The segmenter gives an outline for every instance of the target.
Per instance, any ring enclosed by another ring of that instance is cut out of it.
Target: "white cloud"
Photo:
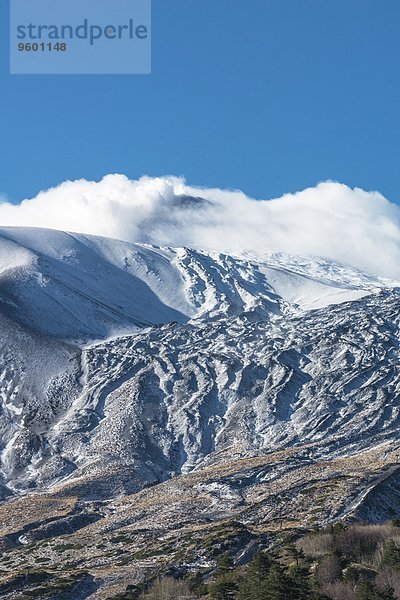
[[[270,200],[255,200],[238,191],[189,187],[183,179],[171,177],[161,178],[142,178],[134,182],[122,175],[108,175],[99,182],[82,180],[64,183],[18,205],[4,202],[0,204],[0,225],[7,225],[43,227],[108,236],[131,241],[141,241],[160,245],[189,246],[226,251],[274,249],[295,254],[312,254],[345,263],[389,277],[400,278],[400,208],[387,200],[379,193],[353,189],[335,182],[325,182],[297,193]],[[204,198],[207,202],[193,202],[181,201],[184,195]]]

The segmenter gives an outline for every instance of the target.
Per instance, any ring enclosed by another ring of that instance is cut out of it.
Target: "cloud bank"
[[[0,225],[44,227],[83,233],[107,236],[134,242],[144,242],[159,245],[184,246],[223,251],[253,250],[258,252],[269,249],[295,254],[319,256],[357,267],[367,271],[400,280],[400,208],[387,200],[377,192],[370,192],[333,182],[326,182],[296,193],[269,200],[255,200],[238,191],[190,187],[183,179],[171,177],[161,178],[143,178],[133,181],[122,175],[107,175],[99,182],[82,180],[65,182],[17,205],[4,202],[0,204]]]

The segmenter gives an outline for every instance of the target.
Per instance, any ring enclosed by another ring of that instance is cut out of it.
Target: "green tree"
[[[265,579],[268,575],[271,567],[275,562],[273,558],[263,551],[259,551],[253,558],[248,565],[247,574],[248,577],[254,577],[260,580]]]
[[[231,600],[236,598],[236,593],[238,588],[238,584],[234,573],[228,573],[221,575],[212,583],[208,587],[210,595],[213,600]]]
[[[289,568],[289,577],[290,595],[288,596],[288,600],[310,600],[312,597],[312,593],[309,578],[309,572],[307,568],[303,566],[294,565]]]
[[[265,552],[259,551],[253,558],[248,565],[246,573],[239,583],[238,589],[237,600],[264,600],[262,583],[265,581],[269,574],[271,566],[274,562],[272,558]]]
[[[292,600],[296,600],[293,594],[293,588],[292,583],[281,566],[277,563],[273,563],[265,580],[260,587],[263,593],[262,600]]]

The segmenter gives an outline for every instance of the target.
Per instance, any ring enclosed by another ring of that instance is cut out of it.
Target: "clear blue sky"
[[[153,0],[153,73],[149,76],[9,76],[8,71],[8,0],[0,0],[0,191],[15,202],[66,179],[84,178],[99,179],[106,173],[121,172],[135,178],[141,175],[184,175],[191,184],[238,188],[255,197],[272,197],[309,186],[328,178],[369,189],[380,189],[390,200],[400,201],[400,0]]]

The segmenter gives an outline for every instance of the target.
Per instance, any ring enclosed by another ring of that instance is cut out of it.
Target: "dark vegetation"
[[[161,577],[152,582],[146,591],[130,590],[113,600],[143,599],[154,600],[190,600],[198,598],[218,600],[400,600],[400,522],[394,521],[383,525],[336,525],[314,531],[302,537],[293,538],[284,545],[267,550],[260,550],[246,566],[235,567],[229,555],[221,556],[214,570],[194,573],[182,580],[171,577]]]

